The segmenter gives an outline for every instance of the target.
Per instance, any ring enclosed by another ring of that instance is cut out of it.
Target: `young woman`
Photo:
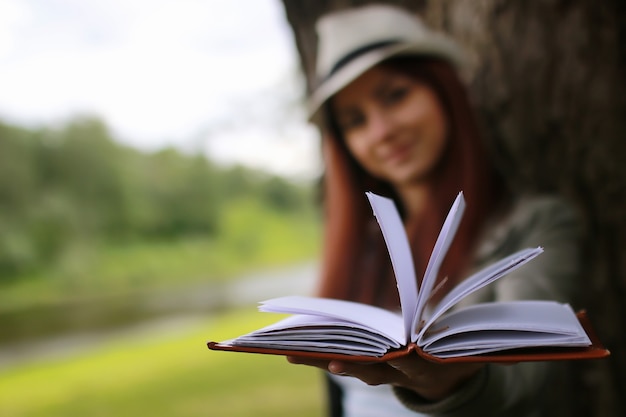
[[[324,257],[319,295],[368,303],[396,310],[400,304],[387,251],[363,192],[371,191],[393,198],[400,209],[413,249],[417,275],[421,277],[445,216],[459,190],[463,191],[468,205],[461,226],[441,269],[439,297],[476,269],[524,247],[543,246],[546,252],[527,266],[467,298],[463,303],[519,299],[549,299],[572,303],[576,287],[578,230],[574,212],[558,199],[543,197],[517,197],[508,192],[484,149],[465,89],[456,73],[462,57],[454,43],[423,26],[413,14],[390,6],[367,6],[327,15],[318,22],[318,72],[321,82],[311,97],[312,119],[319,123],[324,131],[326,235]],[[414,356],[383,364],[366,365],[337,361],[319,361],[290,357],[290,362],[320,367],[328,372],[333,415],[350,416],[444,415],[449,416],[532,416],[562,414],[566,395],[562,364],[548,363],[438,365]]]

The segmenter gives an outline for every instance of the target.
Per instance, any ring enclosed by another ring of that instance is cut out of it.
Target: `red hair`
[[[445,111],[449,127],[448,147],[437,166],[431,184],[431,197],[425,212],[416,224],[407,225],[417,274],[420,281],[438,233],[448,211],[459,191],[463,191],[467,204],[463,220],[441,268],[439,280],[448,277],[443,290],[436,298],[440,298],[447,288],[460,280],[470,261],[475,241],[485,221],[505,199],[503,183],[490,162],[479,134],[479,130],[464,87],[453,68],[445,62],[432,59],[401,57],[379,64],[390,69],[419,79],[432,87]],[[363,192],[370,191],[393,198],[402,213],[402,203],[389,184],[373,177],[356,162],[345,146],[327,104],[326,108],[328,128],[322,144],[326,168],[323,186],[326,222],[322,271],[319,296],[352,300],[390,307],[398,305],[396,287],[384,241]]]

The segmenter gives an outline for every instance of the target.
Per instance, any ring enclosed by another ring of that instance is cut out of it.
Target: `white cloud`
[[[259,105],[259,96],[285,85],[283,80],[295,70],[297,60],[279,0],[48,0],[44,2],[33,0],[0,0],[0,118],[23,123],[42,123],[63,119],[75,113],[95,113],[104,118],[122,140],[144,148],[153,148],[169,144],[186,146],[214,124],[224,119],[236,120],[240,115],[225,113],[234,111],[233,102],[248,106]],[[246,150],[253,148],[239,143],[252,143],[248,133],[241,133],[248,138],[236,139],[237,129],[228,131],[233,151],[221,151],[225,160],[254,162]],[[254,153],[258,161],[266,159],[260,146]],[[277,100],[280,94],[276,94],[267,100]],[[263,134],[257,134],[259,144]]]
[[[319,173],[318,143],[316,133],[312,128],[304,126],[292,126],[285,134],[279,135],[274,131],[266,129],[240,129],[236,131],[226,131],[215,134],[207,143],[210,152],[222,161],[235,162],[256,168],[265,169],[270,167],[272,172],[282,175],[305,179],[315,178]],[[237,151],[242,148],[248,151],[243,153]]]
[[[16,33],[22,23],[27,17],[27,9],[22,4],[15,1],[4,1],[0,3],[0,57],[14,53],[16,44]]]

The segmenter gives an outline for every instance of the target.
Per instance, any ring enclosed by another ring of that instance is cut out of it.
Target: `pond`
[[[113,338],[135,335],[141,337],[151,333],[174,332],[205,318],[213,312],[229,308],[254,304],[265,299],[284,295],[312,293],[317,271],[317,264],[309,263],[276,270],[253,273],[223,284],[201,285],[180,289],[88,300],[81,300],[62,305],[46,305],[21,311],[0,312],[2,327],[0,334],[0,369],[28,361],[61,356],[68,356]]]

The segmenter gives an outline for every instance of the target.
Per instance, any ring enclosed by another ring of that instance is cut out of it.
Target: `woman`
[[[576,286],[578,238],[575,216],[566,205],[553,198],[516,198],[508,192],[485,152],[464,88],[456,72],[462,56],[451,41],[425,28],[415,16],[391,6],[368,6],[327,15],[318,22],[318,72],[321,82],[311,97],[311,116],[324,130],[326,235],[324,258],[319,295],[368,303],[391,309],[398,309],[397,293],[385,246],[363,192],[371,191],[393,198],[400,209],[413,248],[417,275],[421,277],[442,222],[457,193],[463,190],[467,203],[464,219],[442,267],[438,297],[476,269],[524,247],[544,246],[544,254],[517,272],[468,297],[462,304],[511,299],[549,299],[572,303]],[[290,357],[289,362],[316,366],[328,371],[333,415],[353,416],[445,415],[450,416],[512,416],[567,415],[563,408],[568,391],[556,392],[564,386],[562,364],[548,363],[436,365],[415,356],[383,364],[366,365],[337,361],[321,361]]]

